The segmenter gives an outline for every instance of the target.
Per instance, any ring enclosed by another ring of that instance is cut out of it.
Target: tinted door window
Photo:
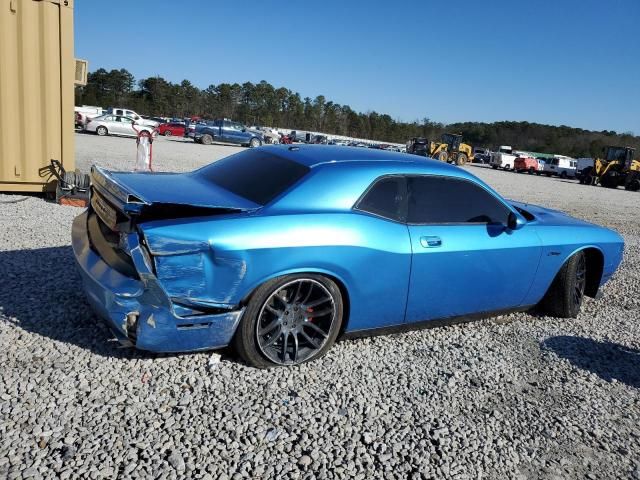
[[[491,194],[482,188],[468,181],[436,176],[408,177],[408,222],[416,224],[478,223],[506,223],[509,212],[507,208]]]
[[[366,193],[364,197],[357,204],[357,209],[387,218],[395,220],[402,220],[402,209],[404,185],[404,179],[400,177],[388,177],[377,181]]]

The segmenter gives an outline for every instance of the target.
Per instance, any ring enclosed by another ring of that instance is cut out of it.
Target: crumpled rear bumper
[[[245,309],[243,308],[219,314],[186,316],[178,316],[171,301],[153,273],[145,258],[135,235],[130,235],[130,252],[140,279],[136,279],[123,275],[104,262],[91,247],[87,227],[88,211],[74,219],[72,231],[72,246],[89,302],[97,314],[105,320],[120,342],[140,349],[158,352],[181,352],[219,348],[229,344]]]

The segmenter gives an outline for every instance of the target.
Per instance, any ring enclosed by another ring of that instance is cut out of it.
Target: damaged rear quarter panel
[[[141,225],[149,249],[154,257],[159,281],[165,289],[188,302],[213,305],[238,306],[258,286],[275,277],[290,273],[312,272],[330,275],[344,286],[349,303],[348,329],[357,329],[373,322],[378,326],[397,323],[403,319],[410,265],[410,244],[406,227],[400,224],[390,224],[372,216],[354,213],[334,213],[270,215],[246,214],[233,216],[154,221]],[[390,283],[389,278],[399,279]]]

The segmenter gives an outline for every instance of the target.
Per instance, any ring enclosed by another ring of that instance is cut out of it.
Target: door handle
[[[420,243],[422,247],[427,248],[439,247],[442,245],[442,241],[440,237],[436,236],[424,236],[420,238]]]

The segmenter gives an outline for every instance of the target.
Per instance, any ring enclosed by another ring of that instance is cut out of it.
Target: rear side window
[[[249,150],[223,159],[197,170],[194,174],[214,183],[227,190],[260,205],[265,205],[292,186],[309,172],[309,168],[294,161],[265,152],[257,150]]]
[[[402,209],[404,185],[404,180],[400,177],[388,177],[376,181],[369,189],[356,206],[357,209],[394,220],[402,220]]]
[[[444,177],[430,176],[408,178],[408,223],[421,224],[478,223],[506,223],[510,210],[491,194],[482,188],[468,181]]]

